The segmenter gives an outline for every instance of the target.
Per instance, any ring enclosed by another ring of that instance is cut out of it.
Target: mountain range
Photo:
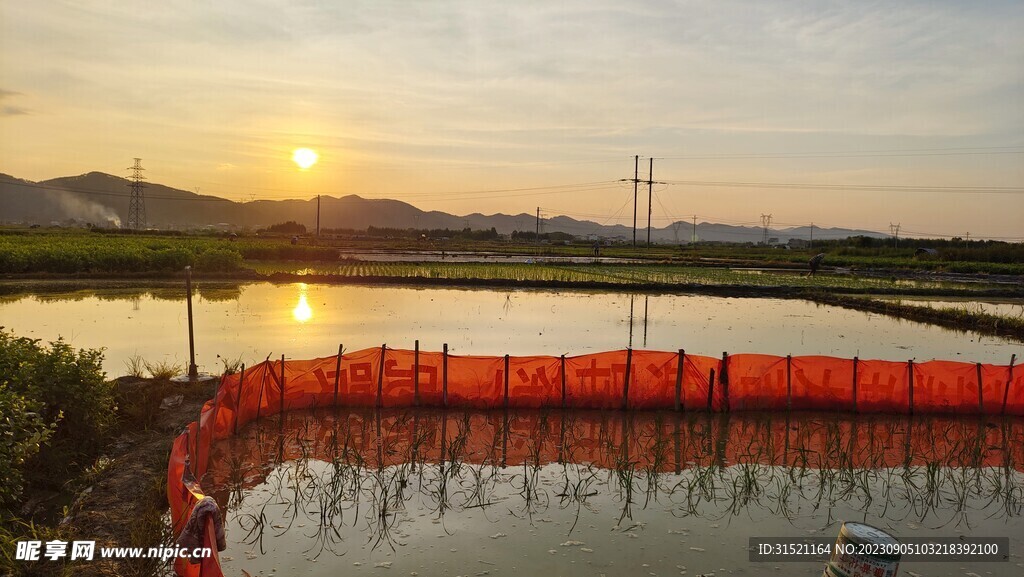
[[[30,223],[47,225],[72,219],[101,226],[119,226],[128,218],[130,181],[100,171],[35,182],[0,173],[0,223]],[[217,226],[256,228],[291,220],[302,223],[311,228],[316,226],[316,200],[259,200],[240,202],[178,189],[155,183],[147,183],[144,192],[147,225],[158,228],[195,229]],[[425,211],[400,200],[364,198],[353,194],[341,197],[321,196],[320,228],[345,228],[363,230],[368,226],[427,229],[495,229],[500,233],[536,230],[536,215],[524,213],[515,215],[474,213],[460,216],[438,211]],[[542,232],[562,232],[585,237],[631,239],[632,228],[621,225],[609,225],[563,216],[544,216],[541,224]],[[764,237],[762,227],[701,222],[696,224],[696,236],[701,241],[758,242]],[[668,226],[651,230],[652,241],[658,243],[686,243],[694,233],[693,221],[678,221]],[[851,229],[814,227],[814,239],[833,239],[859,235],[883,237],[879,232]],[[785,244],[791,239],[810,239],[810,226],[769,230],[769,237]],[[646,241],[646,227],[637,231],[637,241]]]

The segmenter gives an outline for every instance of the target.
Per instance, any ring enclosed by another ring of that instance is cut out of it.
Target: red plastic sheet
[[[215,398],[204,405],[198,419],[175,441],[169,461],[167,490],[176,535],[202,493],[194,478],[205,474],[213,441],[232,436],[240,427],[258,418],[297,409],[336,406],[367,407],[405,407],[409,406],[478,408],[673,409],[719,412],[759,410],[776,411],[812,409],[874,413],[927,413],[1024,415],[1024,371],[1007,366],[940,361],[921,363],[850,359],[819,356],[793,357],[741,354],[718,358],[670,352],[624,350],[570,357],[487,357],[373,348],[336,356],[307,360],[269,360],[223,379]],[[510,423],[505,459],[552,458],[538,453],[544,446],[535,427],[521,433]],[[895,448],[891,443],[876,446],[876,435],[851,432],[848,441],[887,462]],[[221,573],[215,560],[204,562],[203,577],[215,577]],[[177,564],[180,575],[198,575],[199,565]],[[619,427],[617,434],[632,438],[634,431]],[[583,452],[592,437],[581,433]],[[445,427],[440,432],[443,438],[458,432]],[[762,442],[753,434],[750,443]]]

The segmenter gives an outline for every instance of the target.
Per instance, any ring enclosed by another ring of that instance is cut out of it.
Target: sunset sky
[[[0,4],[0,172],[35,181],[96,170],[125,176],[133,157],[141,157],[151,181],[238,200],[310,197],[315,194],[388,197],[455,214],[542,212],[611,223],[632,219],[632,189],[633,155],[641,155],[641,178],[654,156],[656,226],[681,218],[752,224],[769,212],[778,226],[808,224],[887,230],[891,221],[907,233],[1024,239],[1024,1],[794,2],[635,2],[346,1],[220,0],[216,2],[10,1]],[[320,160],[304,172],[291,161],[295,148],[315,149]]]

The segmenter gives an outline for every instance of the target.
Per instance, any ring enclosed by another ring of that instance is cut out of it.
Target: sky
[[[562,214],[608,224],[632,220],[634,155],[641,156],[639,178],[646,180],[653,156],[654,226],[685,220],[760,224],[762,214],[772,214],[773,225],[845,226],[884,231],[897,222],[904,234],[1024,239],[1024,3],[1017,1],[840,2],[779,0],[694,2],[528,1],[351,1],[241,0],[148,2],[121,0],[48,1],[8,0],[0,4],[0,172],[35,181],[97,170],[123,176],[139,156],[151,181],[237,200],[307,198],[316,194],[396,198],[426,209],[458,213]],[[300,146],[317,150],[320,162],[303,172],[290,159]],[[639,213],[646,218],[647,196],[643,185]]]

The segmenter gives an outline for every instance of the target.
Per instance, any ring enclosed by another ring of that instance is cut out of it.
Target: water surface
[[[382,345],[411,349],[418,338],[422,349],[439,351],[446,342],[453,354],[500,355],[579,354],[630,347],[672,351],[682,348],[690,353],[719,356],[722,352],[811,355],[926,361],[934,358],[1006,364],[1012,353],[1024,358],[1024,347],[1009,339],[954,331],[931,325],[793,299],[745,298],[687,295],[641,295],[601,291],[510,290],[252,283],[230,288],[200,288],[194,301],[197,362],[204,371],[220,371],[218,356],[251,362],[268,357],[311,358],[336,354],[339,343],[352,350]],[[77,347],[106,347],[105,369],[113,376],[125,373],[124,361],[137,354],[150,361],[188,361],[187,316],[181,288],[87,290],[55,293],[44,290],[0,297],[0,325],[21,335],[48,340],[62,337]]]
[[[228,548],[221,556],[228,574],[376,575],[821,575],[824,561],[780,564],[750,563],[747,550],[749,537],[835,537],[844,521],[865,522],[902,537],[1010,536],[1011,560],[965,568],[962,563],[903,563],[901,575],[1021,575],[1024,542],[1022,453],[1024,425],[1020,420],[967,421],[944,418],[815,415],[570,412],[353,411],[338,409],[266,418],[215,444],[203,486],[226,509]]]

